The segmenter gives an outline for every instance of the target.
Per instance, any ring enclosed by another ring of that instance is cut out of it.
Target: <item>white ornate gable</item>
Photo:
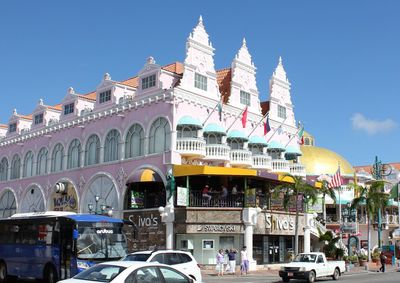
[[[63,99],[62,102],[62,103],[67,101],[71,101],[77,98],[77,95],[72,87],[69,87],[66,94]]]
[[[183,87],[215,99],[219,99],[219,91],[217,83],[213,55],[214,57],[214,50],[208,36],[203,23],[202,17],[200,15],[199,21],[197,25],[190,34],[187,40],[186,47],[186,57],[184,63],[184,71],[181,86]],[[194,87],[195,72],[207,77],[207,91],[200,90]]]
[[[111,79],[111,75],[109,73],[105,73],[103,76],[103,78],[100,84],[96,87],[96,91],[102,90],[102,89],[110,87],[114,85],[115,83],[116,82]]]
[[[296,121],[294,116],[293,107],[292,100],[291,102],[290,85],[291,85],[287,77],[286,72],[284,69],[281,56],[279,57],[279,61],[277,66],[270,80],[270,112],[269,117],[274,120],[282,122],[284,120],[278,116],[278,105],[285,107],[286,111],[286,119],[284,124],[292,127],[296,127]]]
[[[245,106],[240,103],[240,91],[244,91],[250,94],[250,102],[249,111],[259,114],[261,113],[261,110],[258,90],[256,82],[256,68],[253,63],[252,59],[247,47],[245,38],[242,45],[234,59],[232,63],[231,95],[229,100],[229,104],[242,108]]]

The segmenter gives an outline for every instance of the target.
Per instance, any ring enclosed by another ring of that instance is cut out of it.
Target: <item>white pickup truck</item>
[[[335,280],[338,280],[341,275],[345,272],[345,261],[327,261],[324,253],[318,252],[311,252],[309,253],[302,253],[297,256],[291,263],[286,264],[282,266],[279,272],[279,276],[282,278],[283,282],[288,282],[292,279],[304,279],[311,283],[314,282],[317,278],[326,277],[331,277]]]

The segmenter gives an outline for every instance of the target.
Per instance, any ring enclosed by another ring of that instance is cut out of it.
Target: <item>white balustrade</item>
[[[251,151],[242,149],[236,149],[230,151],[230,162],[232,166],[248,167],[252,165],[252,155]]]
[[[206,154],[206,149],[205,151],[206,144],[205,140],[197,138],[180,138],[178,139],[177,140],[177,144],[176,149],[182,156],[199,157],[203,158]]]
[[[229,161],[229,156],[230,148],[228,145],[224,144],[206,144],[205,146],[206,152],[206,156],[202,159],[207,160],[225,161]]]
[[[294,164],[289,164],[290,173],[291,175],[296,176],[306,177],[306,173],[305,166],[301,164],[297,164],[298,163]]]
[[[255,169],[259,169],[272,170],[272,167],[271,162],[272,158],[268,155],[264,154],[265,155],[253,155],[252,158],[252,167]]]
[[[289,161],[282,159],[272,159],[271,163],[272,165],[272,172],[277,173],[290,173],[289,162]]]

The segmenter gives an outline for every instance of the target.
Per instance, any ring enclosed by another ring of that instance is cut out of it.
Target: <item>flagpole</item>
[[[339,204],[339,222],[340,236],[340,240],[342,243],[342,219],[341,202],[341,186],[338,187]],[[338,162],[339,177],[341,178],[340,166],[340,162]]]
[[[300,132],[301,128],[299,128],[296,132],[289,140],[285,146],[285,148],[286,148],[296,135]],[[304,127],[303,124],[302,127]]]
[[[237,116],[233,122],[228,128],[227,131],[226,129],[227,134],[230,129],[241,115],[242,115],[247,108],[247,107],[243,109],[239,114],[238,116],[237,114]]]
[[[218,106],[218,104],[221,102],[218,102],[214,108],[212,110],[205,120],[202,124],[203,127],[205,124],[214,112],[215,110]]]
[[[279,129],[279,127],[280,129],[285,121],[286,121],[287,117],[286,115],[286,117],[279,126],[273,133],[269,139],[267,140],[267,144],[268,143]]]
[[[264,119],[265,118],[269,116],[269,110],[260,120],[255,126],[248,136],[248,139],[251,135],[259,125]]]

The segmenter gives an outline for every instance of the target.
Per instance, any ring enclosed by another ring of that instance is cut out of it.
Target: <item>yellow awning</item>
[[[127,183],[142,182],[162,182],[162,180],[158,173],[152,170],[153,169],[144,168],[146,169],[141,169],[135,172],[127,181]]]
[[[238,176],[257,176],[257,170],[250,169],[236,168],[223,167],[211,166],[186,165],[174,165],[173,172],[175,177],[187,176],[200,175],[215,175]]]

